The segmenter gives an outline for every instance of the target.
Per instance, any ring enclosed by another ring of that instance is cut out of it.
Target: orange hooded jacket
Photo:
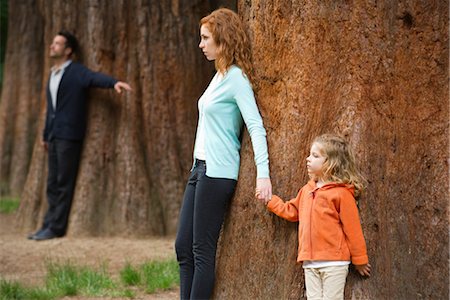
[[[267,205],[268,209],[279,216],[291,222],[299,222],[299,245],[297,261],[301,262],[307,260],[313,261],[317,260],[350,261],[356,265],[368,264],[367,250],[359,218],[358,210],[354,196],[354,189],[352,185],[330,183],[318,188],[315,181],[311,180],[300,190],[296,198],[285,202],[275,194]]]

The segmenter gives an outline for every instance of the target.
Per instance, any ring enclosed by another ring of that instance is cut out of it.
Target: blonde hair
[[[332,134],[324,134],[315,138],[314,143],[317,143],[321,153],[325,158],[322,169],[322,174],[321,179],[325,181],[330,181],[340,183],[350,184],[354,186],[355,190],[355,196],[359,196],[364,189],[366,184],[366,180],[357,167],[352,149],[350,148],[349,144],[343,137]]]
[[[201,19],[200,26],[205,25],[212,34],[212,36],[218,48],[218,54],[215,63],[216,70],[224,74],[229,68],[233,64],[237,65],[249,79],[251,81],[253,73],[252,56],[250,40],[246,31],[244,24],[237,14],[229,9],[221,8],[214,11],[207,16]]]

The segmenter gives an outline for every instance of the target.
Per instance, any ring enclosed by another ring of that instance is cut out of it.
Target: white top
[[[212,92],[217,86],[220,82],[223,77],[218,71],[211,81],[209,85],[203,94],[200,98],[198,102],[198,108],[200,117],[201,116],[199,125],[197,135],[196,145],[194,155],[195,158],[201,160],[206,160],[205,141],[206,138],[205,133],[204,113],[206,106],[210,103],[213,98]]]
[[[350,261],[303,261],[303,268],[317,268],[333,266],[340,266],[349,265],[350,263]]]
[[[69,60],[64,63],[58,68],[54,67],[51,68],[51,73],[50,77],[49,88],[51,96],[53,108],[54,110],[56,109],[57,99],[57,94],[60,82],[64,73],[66,67],[69,66],[72,61],[73,60]]]

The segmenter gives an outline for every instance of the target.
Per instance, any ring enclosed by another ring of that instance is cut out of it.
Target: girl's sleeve
[[[366,245],[361,226],[358,210],[355,199],[350,192],[346,191],[341,195],[340,204],[340,218],[347,241],[348,246],[350,251],[352,263],[356,265],[362,265],[368,263],[368,259]]]
[[[296,222],[299,221],[300,199],[301,199],[302,189],[301,189],[295,198],[290,200],[286,202],[279,197],[275,195],[273,195],[267,206],[268,210],[285,219],[292,222]]]
[[[266,137],[266,133],[261,116],[258,109],[252,88],[248,79],[244,77],[240,69],[235,69],[241,74],[236,74],[238,77],[236,81],[235,89],[236,91],[234,97],[238,106],[251,138],[254,154],[254,158],[257,170],[257,178],[269,178],[269,164],[267,142]]]

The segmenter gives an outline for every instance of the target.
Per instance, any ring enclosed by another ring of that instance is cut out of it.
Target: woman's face
[[[217,57],[218,48],[213,38],[212,34],[209,30],[205,25],[202,25],[200,29],[200,34],[201,40],[199,46],[202,49],[203,53],[209,61],[214,61]]]

